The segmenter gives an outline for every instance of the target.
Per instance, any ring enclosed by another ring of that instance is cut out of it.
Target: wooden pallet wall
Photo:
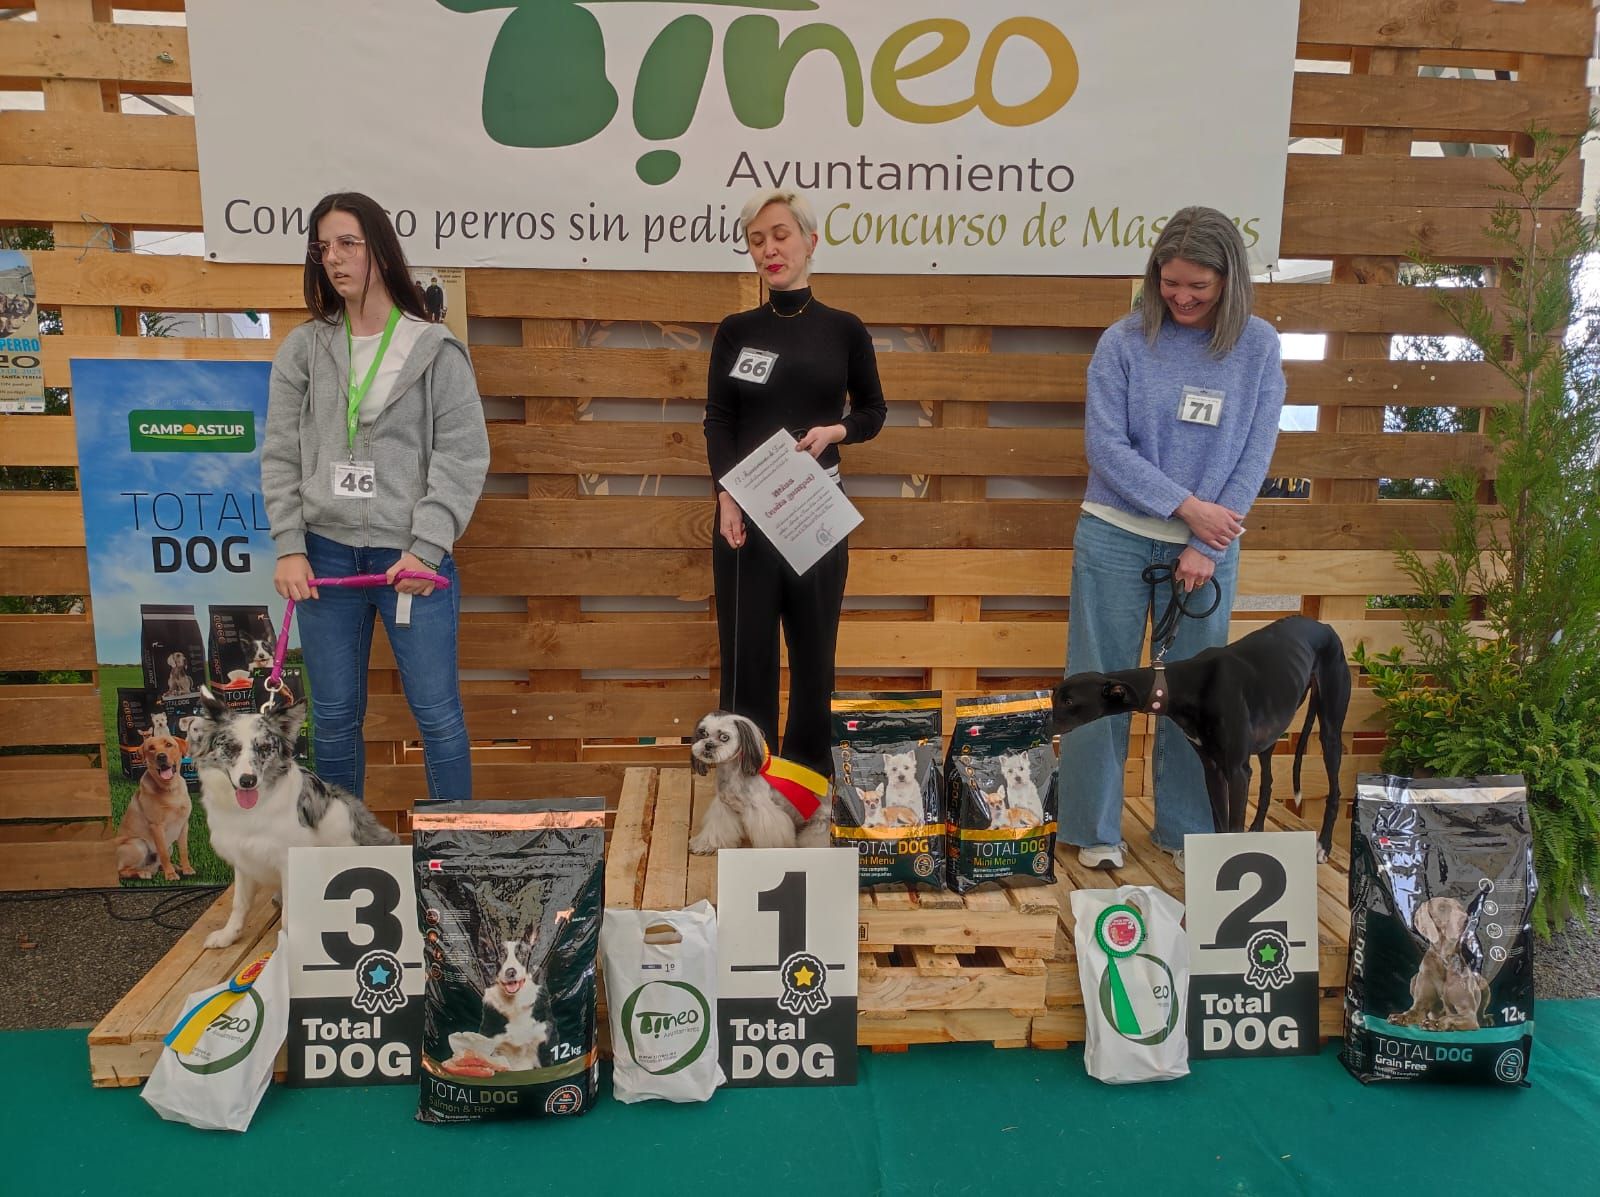
[[[1337,623],[1349,643],[1396,644],[1400,626],[1367,607],[1367,595],[1407,590],[1390,554],[1398,539],[1437,547],[1441,513],[1427,502],[1378,500],[1378,478],[1437,475],[1449,463],[1494,470],[1480,436],[1383,433],[1383,405],[1485,405],[1506,392],[1484,366],[1388,362],[1388,336],[1450,331],[1428,294],[1396,283],[1398,265],[1413,248],[1444,260],[1485,261],[1493,250],[1482,232],[1500,170],[1481,158],[1411,156],[1414,141],[1514,143],[1532,122],[1574,132],[1590,108],[1585,74],[1595,23],[1589,1],[1303,0],[1291,133],[1339,141],[1342,154],[1289,156],[1282,255],[1332,262],[1331,283],[1261,285],[1257,312],[1282,331],[1327,334],[1327,360],[1289,364],[1290,402],[1319,406],[1318,430],[1281,436],[1272,472],[1313,479],[1310,501],[1261,501],[1249,516],[1240,592],[1301,595],[1301,609]],[[482,795],[618,791],[626,762],[672,760],[681,750],[631,742],[681,736],[715,700],[715,632],[709,611],[667,601],[708,597],[712,504],[700,498],[587,494],[592,476],[703,477],[706,468],[698,419],[608,421],[604,401],[702,400],[706,355],[680,348],[605,348],[585,332],[597,321],[709,324],[758,300],[754,276],[478,269],[468,272],[469,315],[511,322],[521,342],[473,348],[482,391],[491,398],[494,494],[484,500],[458,554],[467,596],[502,600],[465,618],[462,639],[466,684]],[[1075,501],[985,498],[994,478],[1082,479],[1086,465],[1072,406],[1083,402],[1086,354],[996,352],[996,329],[1100,330],[1128,309],[1126,279],[825,277],[818,291],[880,329],[912,329],[931,352],[881,354],[886,395],[923,417],[847,454],[850,474],[918,477],[916,497],[863,499],[839,658],[853,685],[939,686],[950,692],[1048,683],[1061,674]],[[200,187],[192,118],[120,113],[124,93],[189,94],[189,60],[184,28],[119,22],[106,0],[35,0],[37,20],[0,21],[0,89],[39,89],[44,111],[0,111],[0,225],[50,226],[61,248],[34,257],[40,304],[61,310],[65,332],[45,343],[46,384],[70,389],[72,358],[269,358],[276,343],[137,337],[137,312],[263,311],[279,337],[299,319],[299,269],[126,253],[133,230],[198,230]],[[0,685],[0,747],[22,751],[0,759],[0,889],[113,883],[98,701],[92,685]],[[14,594],[87,595],[84,532],[77,493],[0,490],[0,590]],[[424,787],[408,715],[380,641],[368,727],[371,803],[397,815]],[[91,604],[80,615],[0,615],[0,680],[10,671],[94,670]],[[75,466],[73,415],[0,417],[0,466]],[[1056,404],[1060,427],[1017,429],[990,419],[995,404]],[[1510,71],[1506,81],[1424,77],[1430,65]],[[1358,693],[1351,734],[1381,733],[1374,701]],[[662,600],[657,611],[600,610],[599,597]],[[1370,735],[1346,759],[1350,772],[1376,763]],[[1556,199],[1576,205],[1581,181],[1574,169]],[[171,0],[140,0],[117,11],[182,8]],[[62,744],[83,749],[66,757],[33,751]],[[1142,768],[1143,736],[1135,736],[1131,774]]]

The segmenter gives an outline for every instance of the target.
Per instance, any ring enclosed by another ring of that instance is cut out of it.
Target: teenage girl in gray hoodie
[[[470,519],[486,478],[489,453],[483,410],[466,348],[441,324],[430,323],[390,219],[374,200],[357,192],[325,196],[312,211],[303,292],[312,319],[289,333],[274,360],[262,465],[263,491],[278,556],[274,582],[279,594],[299,602],[298,623],[312,694],[316,764],[322,778],[361,796],[364,777],[363,736],[367,667],[374,624],[382,618],[407,698],[422,737],[429,796],[456,800],[471,797],[469,748],[458,682],[457,650],[460,592],[451,550]],[[450,580],[448,589],[410,578],[380,589],[315,588],[310,579],[368,573],[394,574],[401,569],[432,571]]]

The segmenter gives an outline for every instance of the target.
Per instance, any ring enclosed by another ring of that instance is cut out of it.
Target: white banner
[[[818,269],[849,273],[1139,274],[1164,217],[1188,203],[1220,208],[1238,221],[1258,269],[1277,260],[1298,7],[1292,0],[1121,0],[873,0],[626,0],[590,3],[469,0],[203,0],[188,11],[208,256],[222,261],[297,262],[305,254],[305,214],[327,191],[364,190],[392,212],[411,260],[477,266],[674,270],[741,269],[740,206],[759,186],[797,186],[811,195],[821,226]]]

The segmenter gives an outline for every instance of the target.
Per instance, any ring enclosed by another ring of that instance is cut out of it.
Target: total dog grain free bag
[[[585,1113],[598,1094],[598,1055],[596,1047],[596,958],[603,901],[603,800],[419,803],[412,824],[419,918],[428,970],[421,1055],[419,1121],[436,1123]]]
[[[955,725],[946,761],[949,822],[949,887],[964,894],[984,882],[1026,877],[1046,884],[1054,880],[1054,851],[1058,813],[1057,759],[1052,745],[1051,698],[1047,690],[957,700]]]
[[[686,909],[666,911],[607,909],[601,934],[613,1059],[613,1093],[624,1104],[657,1098],[681,1103],[706,1101],[726,1079],[719,1063],[716,1008],[717,990],[717,913],[707,900]]]
[[[1361,1082],[1426,1080],[1515,1085],[1525,1083],[1531,1053],[1534,1001],[1530,917],[1537,888],[1525,787],[1520,775],[1467,779],[1415,779],[1382,775],[1358,777],[1349,880],[1351,927],[1342,1063]]]
[[[940,864],[944,851],[945,820],[939,759],[943,701],[939,691],[893,693],[837,692],[831,700],[834,776],[831,837],[834,845],[854,847],[859,853],[859,881],[862,886],[905,881],[942,888]]]
[[[145,687],[156,701],[195,694],[206,679],[206,662],[204,644],[192,605],[141,604],[141,658]]]

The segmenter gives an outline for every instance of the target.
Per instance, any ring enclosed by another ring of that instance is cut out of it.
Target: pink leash
[[[284,617],[274,652],[272,669],[265,683],[266,690],[273,696],[288,699],[293,697],[281,680],[295,605],[294,599],[287,599]],[[382,572],[335,578],[312,578],[309,585],[313,587],[343,587],[364,588],[390,585],[388,577]],[[439,575],[423,571],[401,570],[395,576],[395,580],[412,579],[430,581],[438,588],[449,588],[449,580]],[[266,705],[271,706],[275,698],[269,698]]]

